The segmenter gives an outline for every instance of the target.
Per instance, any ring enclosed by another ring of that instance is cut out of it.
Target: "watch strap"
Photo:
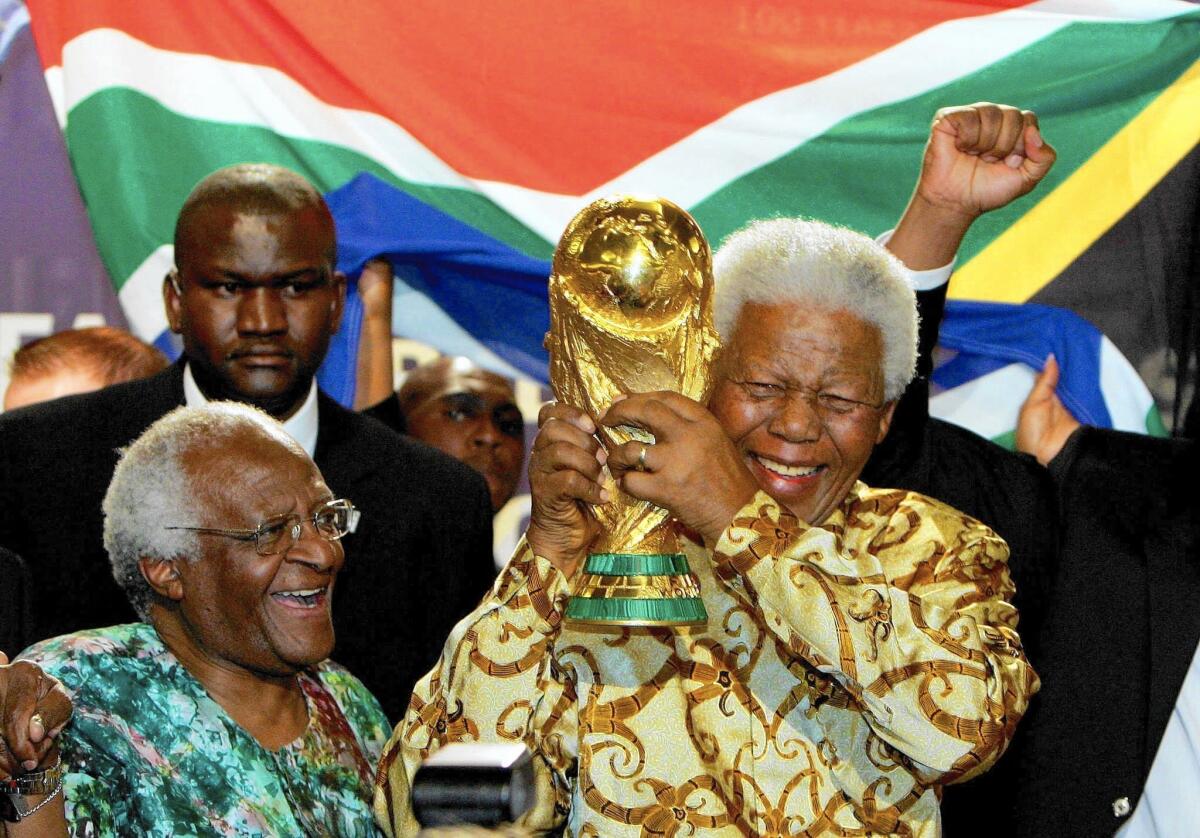
[[[61,759],[57,759],[55,764],[41,771],[28,773],[0,781],[0,793],[22,795],[42,795],[51,793],[61,782],[64,771]]]

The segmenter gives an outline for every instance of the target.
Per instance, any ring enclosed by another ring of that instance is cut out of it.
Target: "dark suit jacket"
[[[1041,651],[1042,691],[1008,757],[1014,761],[1016,783],[1005,799],[1015,802],[1011,826],[996,834],[1024,836],[1110,836],[1126,819],[1114,815],[1113,802],[1124,797],[1135,807],[1200,636],[1200,506],[1196,486],[1200,449],[1194,441],[1161,439],[1087,427],[1078,432],[1050,466],[1058,487],[1061,510],[1061,558]]]
[[[495,575],[491,554],[491,507],[485,483],[473,470],[434,449],[396,434],[379,423],[346,410],[322,393],[319,398],[319,429],[315,459],[333,493],[352,500],[363,513],[357,532],[345,537],[346,564],[338,580],[333,606],[337,636],[335,659],[349,668],[374,692],[393,721],[401,716],[416,680],[433,665],[452,626],[476,605]],[[184,401],[180,364],[154,377],[0,414],[0,543],[24,557],[34,578],[34,639],[136,619],[112,576],[101,542],[102,520],[100,505],[117,459],[117,449],[130,443],[151,423]]]
[[[0,652],[4,652],[11,659],[32,641],[31,628],[32,619],[31,598],[31,583],[27,567],[21,558],[10,551],[0,548]]]

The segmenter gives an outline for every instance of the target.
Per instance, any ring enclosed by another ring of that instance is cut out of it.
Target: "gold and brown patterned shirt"
[[[1000,755],[1039,683],[1020,647],[1005,542],[982,524],[938,502],[910,492],[871,489],[859,482],[822,527],[810,527],[761,492],[736,517],[712,552],[690,542],[685,552],[702,585],[709,625],[693,629],[578,629],[560,623],[570,583],[550,563],[521,546],[480,608],[455,628],[435,669],[422,680],[381,761],[376,799],[377,818],[394,836],[415,834],[408,796],[409,781],[422,760],[444,743],[460,741],[523,741],[535,756],[539,793],[524,825],[585,836],[666,835],[938,835],[940,786],[982,772]]]

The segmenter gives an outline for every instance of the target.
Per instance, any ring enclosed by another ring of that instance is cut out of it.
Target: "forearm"
[[[392,353],[392,274],[390,264],[381,260],[374,260],[366,266],[358,283],[358,291],[363,304],[363,313],[356,369],[355,410],[361,410],[376,405],[392,395],[394,375]]]
[[[1010,589],[1001,554],[976,561],[971,551],[1003,550],[1003,542],[946,550],[935,566],[918,561],[897,579],[894,556],[887,566],[860,545],[846,549],[853,532],[835,533],[803,524],[760,493],[758,508],[746,507],[717,547],[716,562],[742,576],[748,604],[762,611],[765,623],[796,657],[835,678],[865,711],[865,718],[878,735],[923,767],[924,779],[945,782],[982,769],[1001,752],[1037,684],[1013,630],[1015,611],[999,594]],[[896,546],[908,541],[889,524],[870,540],[871,547],[896,534]]]
[[[912,271],[932,270],[951,263],[976,216],[932,204],[915,191],[910,202],[886,245],[887,249]]]
[[[0,838],[55,838],[63,838],[68,832],[63,795],[61,789],[51,800],[47,801],[50,795],[36,795],[26,796],[25,800],[30,809],[41,806],[36,813],[17,823],[5,823],[0,820]]]

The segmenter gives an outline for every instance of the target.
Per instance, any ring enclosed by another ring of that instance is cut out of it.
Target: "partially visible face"
[[[523,461],[525,425],[511,386],[502,378],[475,368],[465,371],[448,365],[443,371],[423,381],[405,414],[408,433],[469,465],[487,480],[494,512],[498,511],[514,494],[519,481]]]
[[[165,282],[164,295],[171,329],[183,337],[184,350],[198,384],[208,397],[252,403],[280,419],[289,417],[303,402],[340,321],[344,299],[344,281],[329,262],[333,233],[326,216],[314,206],[284,213],[252,213],[217,204],[202,209],[188,229],[189,255],[178,267],[177,279]]]
[[[106,386],[104,380],[97,374],[87,370],[67,369],[59,369],[43,375],[29,375],[16,377],[11,380],[4,396],[4,410],[11,410],[28,405],[47,401],[69,395],[91,392]]]
[[[792,304],[764,305],[751,303],[743,307],[734,333],[719,362],[717,382],[708,406],[742,454],[761,488],[804,521],[816,525],[824,521],[848,494],[875,446],[886,434],[895,402],[884,403],[883,344],[879,329],[846,311],[825,311]]]
[[[184,466],[197,479],[195,526],[251,530],[271,516],[294,512],[305,518],[298,541],[284,553],[259,557],[254,544],[219,535],[196,533],[204,554],[197,560],[176,563],[183,585],[180,613],[195,641],[209,656],[257,673],[277,676],[291,674],[328,658],[334,645],[331,603],[335,580],[344,560],[343,547],[318,535],[309,517],[318,505],[334,498],[312,460],[260,434],[245,432],[215,450],[200,448]]]

